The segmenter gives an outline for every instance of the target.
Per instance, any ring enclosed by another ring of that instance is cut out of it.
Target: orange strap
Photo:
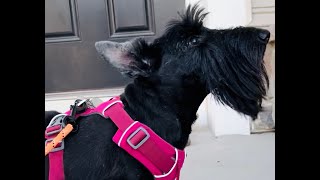
[[[50,142],[46,144],[45,149],[45,156],[61,142],[73,129],[73,126],[71,124],[67,124],[66,127],[64,127],[54,139]]]

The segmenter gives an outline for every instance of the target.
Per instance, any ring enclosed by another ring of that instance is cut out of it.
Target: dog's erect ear
[[[95,47],[98,52],[104,59],[108,61],[114,66],[119,69],[121,73],[130,77],[142,76],[147,77],[158,68],[159,63],[158,61],[160,55],[160,51],[155,48],[151,45],[147,43],[143,38],[137,38],[132,40],[121,43],[109,41],[100,41],[95,43]]]

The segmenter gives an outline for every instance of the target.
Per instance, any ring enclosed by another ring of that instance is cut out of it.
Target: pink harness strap
[[[88,115],[94,113],[98,113],[106,118],[109,117],[114,122],[118,129],[112,140],[141,163],[153,174],[156,179],[163,180],[172,180],[174,179],[179,180],[180,172],[186,156],[185,151],[177,149],[165,141],[160,137],[151,129],[147,126],[137,121],[133,121],[123,108],[123,105],[119,97],[117,96],[101,104],[94,109],[90,108],[83,113],[76,115],[76,117]],[[50,168],[49,171],[49,180],[63,180],[63,148],[58,151],[49,153]],[[48,126],[47,130],[57,131],[59,128],[51,126],[51,127]],[[69,115],[71,111],[68,111],[64,114]],[[51,175],[53,174],[60,174],[58,175]],[[59,152],[59,154],[55,153]]]
[[[63,157],[64,141],[63,141],[54,148],[49,154],[49,180],[64,180],[64,174]],[[65,115],[63,114],[59,114],[52,118],[52,119],[45,132],[46,143],[50,141],[63,129],[64,125],[62,121]]]
[[[49,180],[63,180],[64,178],[63,154],[63,150],[59,151],[58,151],[50,153],[49,154]],[[54,173],[50,173],[51,172],[56,172]]]

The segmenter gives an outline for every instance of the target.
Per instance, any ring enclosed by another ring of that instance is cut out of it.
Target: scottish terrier
[[[178,149],[184,149],[192,129],[192,125],[197,118],[196,114],[199,106],[206,96],[211,92],[219,102],[232,108],[236,111],[249,116],[254,120],[261,109],[261,104],[268,87],[268,79],[263,60],[264,52],[269,39],[270,33],[266,30],[250,27],[239,27],[227,29],[209,29],[203,26],[203,20],[207,13],[203,13],[204,9],[195,6],[189,6],[184,13],[180,14],[181,19],[170,21],[164,34],[152,42],[147,42],[142,38],[138,38],[122,43],[107,41],[96,42],[95,46],[98,53],[124,75],[131,77],[133,81],[125,87],[124,93],[120,95],[125,110],[133,120],[142,122],[148,126],[163,139]],[[154,179],[153,175],[140,163],[113,142],[112,138],[118,128],[112,122],[98,115],[90,115],[79,120],[79,128],[77,133],[71,134],[65,139],[64,160],[64,171],[65,179],[104,179],[143,180]],[[47,125],[52,117],[59,113],[55,111],[47,111],[45,116]]]

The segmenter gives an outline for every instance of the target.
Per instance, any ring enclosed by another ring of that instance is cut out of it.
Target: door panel
[[[147,35],[151,35],[151,36],[155,35],[155,29],[153,5],[151,1],[145,0],[135,0],[131,1],[123,0],[118,0],[114,1],[108,1],[109,18],[111,33],[111,38],[119,37],[140,36]],[[131,7],[129,12],[128,7]]]
[[[45,0],[45,76],[45,93],[98,89],[120,87],[128,83],[131,79],[123,77],[113,66],[99,58],[93,43],[100,40],[125,41],[135,37],[143,36],[150,41],[162,34],[165,28],[166,22],[173,18],[178,17],[177,12],[184,9],[184,0],[89,0]]]
[[[78,20],[76,15],[77,11],[76,7],[75,0],[68,1],[54,0],[46,0],[45,7],[45,20],[46,18],[45,25],[45,33],[46,43],[55,42],[73,41],[80,40],[78,29]]]

